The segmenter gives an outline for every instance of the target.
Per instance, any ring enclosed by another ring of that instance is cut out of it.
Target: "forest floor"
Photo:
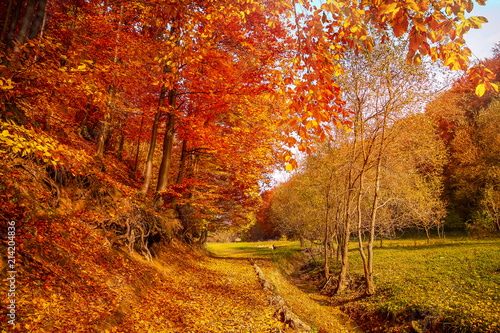
[[[72,178],[64,185],[56,186],[47,175],[45,167],[29,160],[4,158],[0,162],[0,259],[1,298],[0,332],[184,332],[291,332],[286,326],[275,317],[275,308],[269,305],[270,293],[262,288],[253,267],[247,260],[217,259],[175,240],[152,249],[155,256],[152,263],[136,252],[131,253],[118,241],[111,245],[112,236],[101,227],[103,221],[128,212],[138,185],[127,179],[119,179],[115,175],[127,175],[124,165],[113,159],[105,159],[107,174],[92,168],[94,176],[89,184],[83,176],[78,185],[71,185]]]
[[[363,296],[362,267],[356,246],[353,242],[350,247],[350,289],[339,296],[333,295],[335,276],[326,287],[322,269],[324,263],[319,246],[313,246],[305,253],[298,242],[275,242],[220,244],[209,244],[209,250],[221,256],[238,257],[251,257],[260,259],[264,273],[268,275],[279,293],[289,300],[293,308],[314,326],[323,329],[322,322],[326,325],[331,317],[325,314],[346,312],[367,332],[498,332],[500,327],[500,239],[493,238],[481,240],[457,237],[444,239],[434,239],[429,243],[424,239],[419,238],[388,240],[375,248],[375,282],[378,289],[375,295],[369,297]],[[337,319],[352,330],[354,325],[341,313]],[[338,265],[333,258],[331,264],[332,273],[337,274]],[[320,305],[321,311],[311,306],[311,300]],[[310,302],[302,300],[301,295],[306,295]],[[273,243],[277,249],[272,250]]]
[[[269,295],[260,285],[252,266],[246,261],[210,258],[180,244],[168,246],[150,263],[141,256],[107,247],[105,239],[99,231],[77,221],[66,223],[60,220],[32,224],[30,234],[19,230],[18,236],[17,269],[15,284],[16,317],[14,327],[8,323],[9,318],[3,313],[0,321],[3,332],[213,332],[288,332],[287,328],[274,317],[274,309],[268,305]],[[7,263],[2,256],[1,266],[2,280],[6,281]],[[2,309],[6,309],[6,297],[2,296]],[[7,286],[2,283],[3,292]]]

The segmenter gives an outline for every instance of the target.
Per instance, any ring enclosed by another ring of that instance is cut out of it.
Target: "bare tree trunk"
[[[381,134],[379,150],[377,158],[374,195],[373,199],[372,208],[370,219],[370,236],[368,246],[368,274],[369,275],[365,276],[367,284],[367,294],[372,296],[375,292],[375,286],[373,278],[373,259],[374,255],[373,251],[375,239],[375,231],[376,217],[378,209],[379,194],[380,190],[381,171],[382,158],[386,137],[385,138],[387,121],[389,109],[388,106],[384,111],[384,115]]]
[[[118,147],[116,153],[117,157],[121,162],[123,159],[123,152],[125,137],[123,129],[123,126],[120,131],[120,140],[118,144]]]
[[[176,103],[176,89],[169,90],[169,104],[170,108],[169,113],[167,119],[167,123],[163,147],[163,156],[159,171],[157,189],[156,187],[156,192],[164,191],[167,187],[169,183],[169,173],[172,159],[173,141],[175,129],[175,115],[174,111]]]
[[[47,16],[47,9],[46,9],[48,2],[48,0],[43,0],[45,1],[43,17],[39,35],[38,46],[40,46],[43,36],[45,28]],[[36,62],[38,56],[36,53],[34,59]],[[31,35],[31,32],[30,33]]]
[[[145,196],[149,188],[152,176],[153,161],[154,153],[156,146],[156,142],[160,117],[164,103],[165,98],[166,94],[166,89],[165,85],[162,85],[160,95],[158,107],[153,126],[148,154],[145,164],[144,181],[141,191],[142,195]],[[167,66],[165,65],[164,73],[166,70]]]
[[[349,240],[350,238],[351,201],[352,193],[354,189],[354,182],[355,182],[353,174],[356,153],[356,149],[357,145],[356,140],[354,140],[352,149],[351,154],[350,166],[346,182],[347,188],[347,192],[344,203],[343,218],[343,231],[340,238],[340,247],[341,265],[339,274],[338,279],[338,285],[335,294],[339,294],[343,292],[347,286],[348,257]]]
[[[175,117],[177,93],[175,85],[175,78],[173,83],[171,82],[172,85],[168,93],[169,107],[165,134],[164,139],[162,161],[160,167],[156,192],[164,191],[167,187],[169,183],[169,175],[172,156],[173,142],[175,130]],[[170,37],[176,40],[175,45],[179,47],[180,43],[178,33],[176,26],[172,25],[170,32]],[[170,64],[165,67],[166,72],[173,72],[176,63],[178,66],[178,61],[175,55],[174,55],[171,61],[167,62],[172,64]],[[160,198],[158,196],[155,201]]]
[[[301,235],[299,235],[299,240],[300,242],[301,248],[302,250],[305,246],[305,238]]]
[[[324,274],[326,279],[328,280],[330,273],[330,264],[329,260],[330,254],[329,244],[330,236],[330,229],[329,231],[330,224],[329,220],[330,208],[330,192],[332,180],[335,173],[335,169],[330,170],[330,175],[326,190],[326,203],[325,224],[324,247],[324,258],[325,262],[324,267]]]
[[[104,119],[101,123],[101,131],[99,135],[97,145],[96,152],[96,156],[100,158],[104,158],[105,144],[107,138],[108,138],[110,127],[111,116],[112,108],[113,108],[112,101],[110,100],[107,104],[109,111],[105,113]],[[113,98],[113,90],[114,90],[111,86],[110,91],[110,99],[114,99]]]
[[[11,12],[13,0],[9,0],[3,26],[1,35],[0,36],[0,43],[4,41],[5,35],[6,31],[7,33],[7,28]]]
[[[177,179],[176,184],[181,184],[183,180],[183,178],[185,171],[186,166],[187,150],[187,139],[184,139],[182,143],[182,149],[181,153],[179,170]]]
[[[357,204],[356,202],[357,210],[357,224],[358,246],[359,250],[362,260],[365,278],[365,283],[367,287],[370,283],[368,279],[370,275],[369,273],[367,257],[364,250],[363,240],[362,227],[362,216],[361,201],[362,193],[364,186],[364,171],[361,171],[360,179],[360,183],[359,191],[357,197]]]
[[[14,10],[14,12],[12,16],[9,28],[9,32],[7,36],[6,44],[6,48],[10,48],[14,47],[14,42],[13,44],[15,33],[16,27],[17,27],[22,7],[25,1],[26,0],[17,0],[16,6]]]
[[[329,229],[328,212],[328,208],[327,208],[325,224],[325,228],[324,247],[324,258],[325,262],[324,267],[324,274],[327,281],[330,275],[329,248]]]
[[[38,0],[38,3],[37,10],[32,22],[28,38],[33,39],[37,37],[39,33],[41,27],[45,16],[45,11],[47,0]]]
[[[140,128],[137,143],[136,156],[135,160],[134,169],[132,170],[136,171],[138,167],[139,156],[140,146],[140,140],[142,133],[143,124],[144,120],[144,113],[142,116]]]
[[[98,141],[96,156],[103,158],[104,154],[106,140],[107,140],[110,129],[111,115],[115,106],[116,87],[115,87],[114,83],[109,86],[109,93],[110,97],[108,102],[108,106],[109,112],[105,114],[104,123],[103,121],[101,127],[102,129]],[[116,63],[117,61],[117,57],[119,38],[123,15],[123,3],[120,9],[120,19],[118,25],[118,29],[116,37],[115,50],[113,62]]]
[[[339,274],[338,279],[338,285],[335,294],[340,294],[346,289],[347,285],[348,258],[348,253],[350,234],[350,207],[352,187],[348,192],[345,202],[344,221],[343,225],[342,236],[340,240],[340,259],[341,265]]]
[[[198,241],[199,245],[203,248],[206,248],[206,244],[207,240],[208,232],[206,228],[204,228],[201,232],[201,233],[200,237]]]
[[[379,160],[377,166],[375,188],[372,210],[370,220],[370,236],[368,244],[368,271],[365,271],[365,278],[367,290],[367,295],[373,295],[375,291],[375,287],[373,277],[373,250],[375,238],[375,226],[379,194],[380,182],[380,170],[381,156],[379,156]]]
[[[22,20],[20,29],[17,38],[17,46],[23,45],[28,36],[28,32],[31,25],[32,20],[35,10],[37,4],[37,0],[28,0],[28,2],[25,9],[25,13]]]

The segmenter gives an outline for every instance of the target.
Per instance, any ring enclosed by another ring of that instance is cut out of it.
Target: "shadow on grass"
[[[446,248],[456,248],[466,246],[468,247],[473,246],[493,246],[500,245],[500,240],[496,241],[469,241],[437,242],[432,242],[429,244],[412,244],[407,242],[385,245],[382,247],[377,246],[375,251],[388,251],[397,249],[398,250],[410,251],[415,250],[439,249]]]

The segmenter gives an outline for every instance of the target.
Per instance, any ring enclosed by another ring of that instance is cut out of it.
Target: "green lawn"
[[[361,309],[367,313],[381,313],[391,317],[414,315],[417,319],[425,317],[438,319],[447,329],[460,332],[500,332],[500,239],[478,240],[456,239],[434,240],[428,245],[423,239],[408,239],[403,240],[384,241],[384,247],[375,249],[375,281],[378,289],[377,294],[371,297],[353,301],[347,306]],[[298,253],[300,246],[298,242],[262,242],[251,243],[209,244],[208,249],[217,255],[244,258],[267,258],[277,263],[280,268],[286,270],[287,265]],[[352,275],[362,275],[361,259],[353,242],[350,253],[350,271]],[[269,248],[273,243],[277,247],[274,251]],[[332,270],[337,269],[334,263]]]
[[[300,250],[300,246],[299,242],[281,241],[270,241],[268,242],[248,242],[226,243],[208,243],[207,246],[208,251],[218,256],[235,258],[270,259],[287,259],[292,255]],[[272,245],[276,246],[274,250],[272,250]]]
[[[357,305],[369,311],[380,311],[394,316],[412,313],[417,313],[421,316],[435,317],[448,328],[458,331],[499,332],[500,327],[500,239],[482,241],[472,240],[453,240],[435,241],[429,245],[421,242],[415,246],[415,240],[392,241],[385,247],[375,249],[375,281],[380,292],[373,297],[358,301]],[[361,261],[354,251],[351,256],[351,272],[362,275]]]

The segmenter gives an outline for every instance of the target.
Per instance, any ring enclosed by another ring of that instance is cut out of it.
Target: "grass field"
[[[417,330],[427,323],[424,319],[437,321],[441,329],[458,332],[500,332],[500,239],[478,240],[456,239],[434,240],[429,244],[420,239],[400,240],[386,241],[383,247],[375,248],[375,280],[378,290],[377,294],[371,297],[352,300],[345,307],[349,309],[355,309],[364,313],[371,313],[394,318],[414,319],[413,326]],[[292,265],[301,246],[297,242],[210,244],[208,249],[219,256],[265,258],[277,263],[280,269],[287,270],[287,265]],[[353,276],[362,276],[361,261],[354,242],[351,247],[350,260],[350,271]],[[269,248],[273,244],[278,247],[274,251]],[[337,269],[334,264],[332,270]]]

